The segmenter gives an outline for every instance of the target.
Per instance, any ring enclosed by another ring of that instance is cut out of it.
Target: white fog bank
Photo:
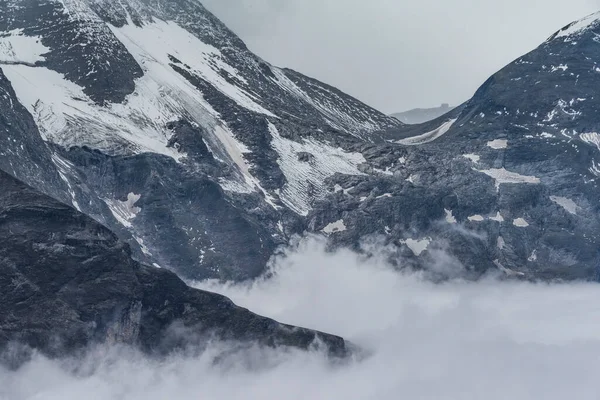
[[[600,286],[585,283],[557,285],[505,282],[490,279],[477,283],[454,282],[435,284],[422,280],[418,274],[398,273],[380,258],[366,261],[348,251],[325,253],[322,241],[308,238],[297,248],[276,259],[272,267],[273,277],[244,285],[224,285],[205,281],[196,286],[228,295],[238,304],[264,315],[286,322],[339,334],[372,353],[370,357],[341,366],[328,364],[321,354],[292,351],[252,350],[224,365],[215,368],[210,353],[197,357],[174,357],[161,363],[127,352],[100,353],[82,362],[85,368],[72,372],[73,365],[37,358],[16,372],[0,371],[0,400],[141,399],[267,399],[385,400],[390,399],[503,399],[597,399],[600,391],[596,381],[600,367]]]

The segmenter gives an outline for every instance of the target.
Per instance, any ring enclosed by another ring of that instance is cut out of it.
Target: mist
[[[226,399],[504,399],[597,399],[597,373],[600,367],[600,289],[594,284],[579,283],[556,285],[501,281],[493,276],[472,284],[458,279],[435,285],[417,272],[399,272],[386,262],[386,249],[382,248],[369,260],[345,250],[327,254],[323,240],[309,237],[278,256],[271,265],[270,276],[242,285],[201,282],[197,286],[226,294],[236,302],[257,312],[280,320],[342,335],[362,350],[363,357],[356,357],[344,363],[332,363],[321,353],[282,349],[249,348],[233,353],[217,365],[213,358],[233,345],[214,342],[203,354],[180,354],[161,361],[150,359],[130,349],[116,348],[91,350],[83,359],[54,361],[38,356],[17,371],[0,370],[0,400],[53,399]]]

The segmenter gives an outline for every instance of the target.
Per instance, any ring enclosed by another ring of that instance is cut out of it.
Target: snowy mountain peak
[[[118,232],[138,251],[138,257],[165,267],[191,271],[191,276],[249,276],[261,270],[275,246],[285,241],[288,227],[300,228],[315,205],[329,195],[328,179],[338,174],[362,175],[367,163],[359,148],[379,140],[380,133],[403,124],[334,88],[289,69],[275,67],[250,52],[245,44],[196,0],[13,0],[0,3],[0,67],[4,77],[5,103],[14,110],[15,120],[31,121],[19,140],[10,121],[6,128],[11,134],[5,153],[13,157],[0,160],[0,166],[39,189],[69,203]],[[47,178],[14,169],[18,159],[33,165],[40,164],[37,154],[43,154]],[[137,195],[136,212],[124,220],[121,205],[126,204],[130,193]],[[165,241],[163,234],[171,235],[173,242]],[[241,232],[236,239],[226,232]],[[39,138],[27,148],[23,143]]]
[[[600,126],[595,117],[600,111],[596,93],[598,48],[593,31],[597,17],[589,17],[562,30],[552,39],[489,78],[468,102],[432,121],[407,126],[330,86],[289,69],[275,67],[250,52],[243,42],[195,0],[172,0],[16,0],[0,3],[0,106],[4,111],[0,126],[0,167],[37,189],[71,205],[110,228],[131,245],[138,260],[178,272],[187,278],[247,279],[261,274],[275,249],[296,234],[311,232],[326,234],[331,243],[355,249],[365,236],[381,238],[401,255],[405,264],[420,269],[435,262],[436,254],[445,253],[473,277],[489,269],[526,275],[588,276],[599,260],[597,231],[600,224],[593,207],[598,194]]]
[[[63,39],[59,43],[47,30],[48,14],[37,20],[28,19],[18,6],[4,10],[14,25],[22,24],[0,39],[0,63],[8,64],[5,69],[21,101],[34,117],[44,138],[66,148],[85,145],[113,155],[149,152],[167,155],[179,160],[184,155],[167,145],[172,136],[166,125],[183,117],[210,131],[228,131],[229,127],[221,114],[230,110],[220,110],[206,97],[219,97],[246,111],[279,120],[280,115],[317,118],[330,127],[360,135],[394,126],[394,121],[326,86],[295,73],[270,66],[250,53],[243,43],[197,2],[153,1],[65,0],[38,3],[52,8],[55,25],[67,29],[59,35],[74,38],[66,49]],[[244,148],[244,144],[231,144],[238,141],[234,136],[226,139],[215,133],[208,141],[213,153],[222,159],[238,157],[236,148]],[[94,126],[94,135],[90,135],[80,128],[85,124]],[[113,80],[124,83],[120,88],[112,88]],[[309,115],[296,115],[299,107],[304,114],[309,107]]]
[[[600,11],[589,15],[579,20],[573,22],[567,25],[558,31],[554,34],[548,39],[549,41],[562,38],[565,41],[570,41],[575,40],[576,37],[589,30],[597,27],[599,23],[600,19]]]

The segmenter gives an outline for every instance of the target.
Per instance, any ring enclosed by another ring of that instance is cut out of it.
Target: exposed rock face
[[[404,242],[400,249],[414,265],[436,265],[441,259],[447,266],[458,260],[475,277],[488,270],[499,269],[508,275],[539,279],[597,279],[600,262],[599,245],[598,170],[600,121],[599,116],[600,100],[596,92],[600,68],[595,64],[598,57],[599,15],[594,15],[563,29],[535,50],[512,63],[491,77],[468,102],[441,119],[419,126],[402,128],[388,135],[389,144],[366,146],[361,151],[372,164],[379,163],[379,170],[387,171],[389,176],[356,178],[346,177],[336,181],[340,188],[335,196],[313,218],[315,230],[342,217],[347,229],[333,238],[337,243],[352,244],[365,234],[379,233],[392,243]],[[407,240],[426,242],[428,250],[417,256]]]
[[[251,53],[241,41],[197,2],[178,0],[11,0],[0,4],[0,90],[2,142],[0,168],[48,195],[72,206],[104,225],[129,244],[137,261],[175,271],[185,278],[251,279],[261,274],[277,246],[287,243],[291,236],[309,231],[329,235],[332,244],[358,248],[363,237],[378,235],[395,249],[403,266],[433,269],[437,275],[460,274],[475,278],[492,269],[514,276],[548,279],[596,279],[599,262],[597,189],[599,143],[598,102],[596,98],[598,16],[592,16],[560,31],[537,49],[490,77],[471,100],[437,120],[409,127],[322,83],[291,70],[274,67]]]
[[[1,168],[55,198],[68,203],[112,229],[122,239],[130,244],[137,259],[171,269],[189,278],[248,279],[260,274],[276,246],[286,243],[288,234],[301,231],[312,202],[327,195],[323,180],[337,172],[355,173],[362,157],[348,149],[353,143],[376,140],[375,132],[402,125],[336,89],[290,70],[274,67],[248,51],[244,43],[196,1],[108,0],[12,0],[0,3],[0,79],[3,107],[7,111],[0,122],[0,129],[7,132]],[[312,164],[298,159],[297,153],[313,153],[317,149],[326,151]],[[135,212],[123,212],[122,205],[135,195]]]
[[[2,172],[0,176],[0,284],[0,350],[12,343],[26,344],[51,356],[62,356],[98,343],[135,345],[151,353],[166,353],[178,348],[205,344],[208,336],[213,335],[221,339],[272,346],[283,345],[306,349],[317,342],[326,345],[332,355],[343,355],[346,350],[343,339],[326,334],[284,325],[237,306],[224,296],[190,288],[172,272],[140,264],[132,259],[129,247],[103,226],[74,209],[42,194]]]

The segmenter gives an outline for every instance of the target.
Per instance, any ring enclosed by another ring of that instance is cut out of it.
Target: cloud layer
[[[202,356],[176,356],[161,363],[123,349],[91,353],[86,360],[55,362],[39,357],[17,372],[0,371],[0,400],[53,399],[219,399],[443,399],[598,399],[597,375],[600,361],[600,286],[589,284],[556,285],[501,282],[491,278],[478,283],[455,281],[437,285],[422,279],[419,274],[397,272],[379,257],[367,261],[346,250],[326,254],[322,241],[309,239],[277,259],[273,266],[273,277],[245,285],[222,285],[206,281],[199,286],[227,294],[239,304],[280,320],[341,334],[370,353],[366,359],[343,365],[330,365],[320,354],[252,349],[232,356],[219,366],[213,364],[215,353],[227,346],[217,342]]]
[[[403,111],[414,107],[435,106],[443,102],[457,104],[468,99],[480,84],[501,67],[536,47],[559,28],[600,8],[598,0],[507,0],[503,1],[479,0],[393,0],[255,0],[203,0],[204,4],[245,40],[254,51],[273,63],[290,67],[334,85],[385,112]]]

